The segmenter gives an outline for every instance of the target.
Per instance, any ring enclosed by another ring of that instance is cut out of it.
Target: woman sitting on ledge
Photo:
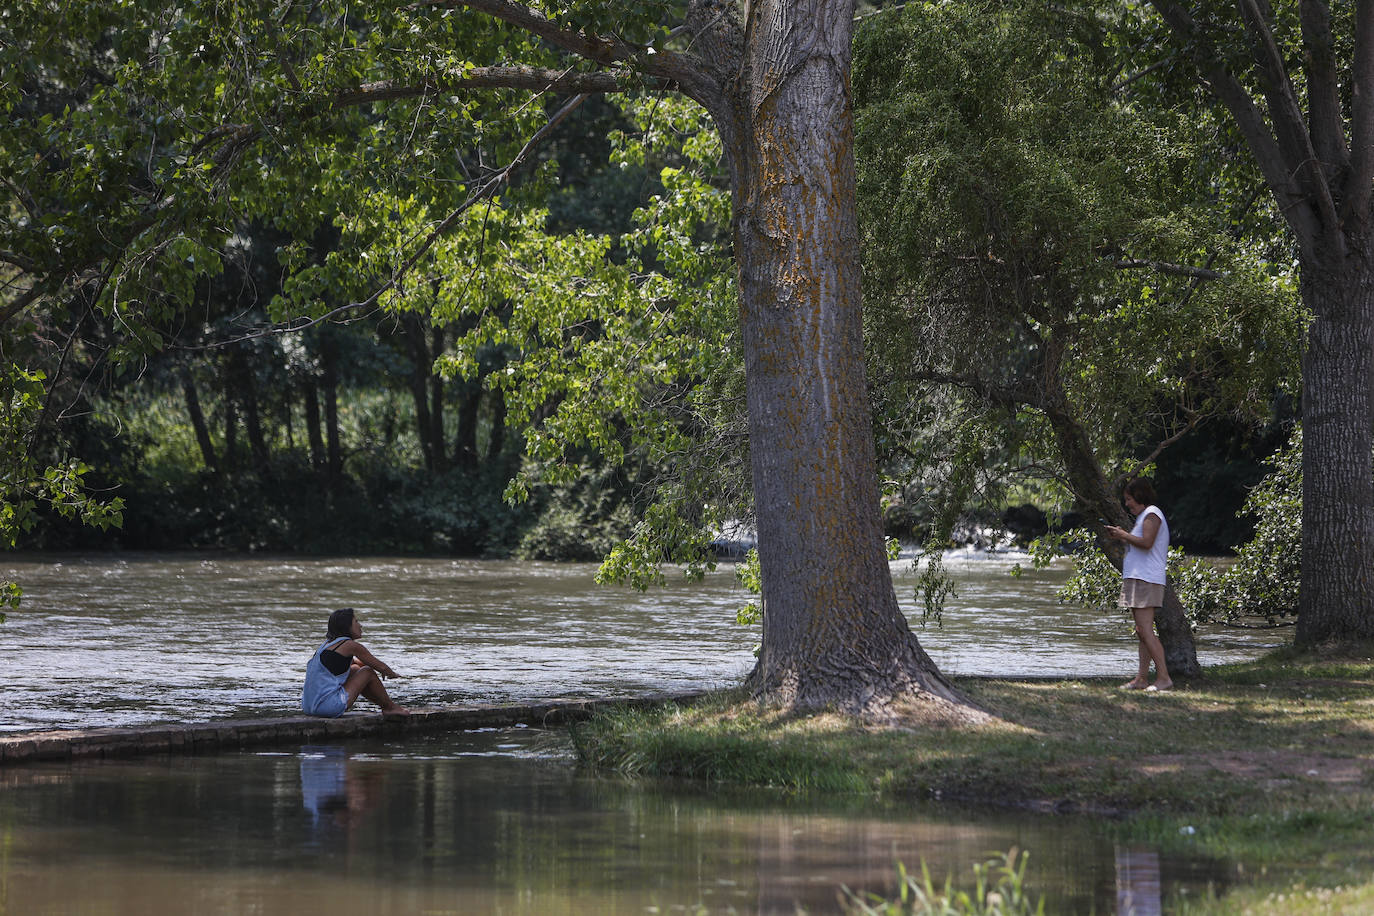
[[[304,713],[325,717],[337,717],[351,707],[361,694],[379,705],[384,716],[403,716],[411,714],[408,709],[395,703],[389,696],[381,680],[398,676],[389,666],[379,660],[360,642],[362,628],[355,611],[351,607],[332,611],[329,618],[326,641],[315,651],[307,665],[301,704]]]

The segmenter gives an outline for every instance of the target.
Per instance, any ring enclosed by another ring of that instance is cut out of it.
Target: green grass
[[[797,715],[756,705],[739,692],[721,692],[691,706],[608,711],[577,729],[576,742],[584,765],[634,776],[775,787],[798,792],[853,793],[886,799],[937,798],[1041,810],[1095,812],[1116,816],[1109,829],[1123,841],[1148,843],[1161,851],[1210,856],[1242,863],[1254,882],[1219,899],[1187,902],[1187,912],[1329,913],[1374,911],[1374,688],[1374,645],[1326,655],[1281,651],[1254,662],[1210,669],[1204,677],[1165,695],[1119,691],[1119,679],[1036,681],[967,679],[957,686],[1000,719],[991,725],[957,728],[878,728],[835,714]]]

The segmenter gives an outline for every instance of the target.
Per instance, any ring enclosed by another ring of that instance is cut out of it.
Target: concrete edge
[[[407,718],[383,717],[380,712],[350,712],[338,718],[329,719],[299,715],[250,719],[230,719],[199,723],[0,733],[0,768],[44,761],[120,758],[165,754],[192,754],[247,747],[383,735],[392,736],[523,724],[544,727],[588,719],[596,709],[613,706],[645,707],[670,703],[689,703],[705,695],[704,691],[631,697],[616,697],[584,700],[550,699],[528,704],[418,708]]]

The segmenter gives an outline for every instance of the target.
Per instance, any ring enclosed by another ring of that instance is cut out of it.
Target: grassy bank
[[[773,786],[796,790],[960,800],[1054,812],[1093,812],[1114,817],[1112,830],[1126,841],[1148,843],[1162,850],[1215,856],[1242,863],[1257,879],[1224,899],[1192,904],[1191,912],[1321,913],[1374,912],[1374,650],[1374,644],[1332,655],[1280,652],[1253,663],[1209,669],[1205,677],[1164,694],[1120,691],[1117,680],[1032,681],[968,679],[957,686],[1000,720],[984,727],[929,730],[866,727],[840,715],[796,716],[759,708],[737,693],[720,693],[692,707],[609,712],[577,730],[578,749],[587,765],[631,775]]]

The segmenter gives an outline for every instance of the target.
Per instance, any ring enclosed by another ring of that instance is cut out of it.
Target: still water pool
[[[1233,873],[1224,863],[1192,857],[1174,859],[1112,843],[1106,825],[1094,819],[991,813],[906,801],[880,805],[858,798],[816,800],[754,790],[736,793],[598,780],[575,772],[565,734],[509,729],[340,745],[309,745],[270,752],[29,766],[0,772],[0,912],[30,916],[193,916],[201,914],[582,914],[837,912],[840,887],[893,894],[897,861],[915,868],[923,860],[940,882],[996,850],[1029,849],[1028,885],[1048,901],[1047,914],[1159,913],[1161,901],[1226,889]]]
[[[757,632],[734,624],[735,610],[750,599],[726,565],[697,584],[671,580],[669,587],[644,593],[594,585],[595,565],[428,559],[300,559],[169,554],[0,557],[0,567],[27,590],[23,605],[0,629],[8,682],[0,709],[0,731],[175,722],[267,715],[296,709],[305,661],[322,638],[328,609],[344,605],[359,608],[368,647],[405,677],[390,686],[400,703],[419,706],[682,691],[736,684],[750,670]],[[958,586],[939,626],[920,628],[911,560],[892,562],[896,588],[923,645],[942,670],[951,675],[1112,675],[1135,668],[1134,640],[1120,618],[1060,604],[1055,595],[1067,572],[1063,567],[1009,574],[1022,557],[963,552],[945,558]],[[1253,656],[1282,638],[1265,632],[1205,631],[1198,634],[1199,657],[1207,665]]]

